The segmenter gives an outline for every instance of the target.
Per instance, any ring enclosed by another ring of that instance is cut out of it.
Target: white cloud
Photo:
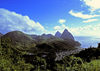
[[[100,24],[96,25],[90,25],[78,27],[72,28],[68,28],[68,30],[72,33],[77,36],[91,36],[100,37],[100,32],[99,34],[100,28]]]
[[[94,11],[100,9],[100,0],[80,0],[84,2],[84,4],[88,6],[89,7],[91,7],[89,9],[90,11]]]
[[[75,12],[72,10],[70,10],[69,13],[70,14],[73,16],[84,19],[87,19],[96,17],[100,16],[100,15],[92,15],[84,14],[81,12]]]
[[[68,27],[64,24],[59,25],[61,26],[55,26],[54,28],[55,32],[58,31],[62,33],[64,30],[64,29],[68,29]]]
[[[62,33],[64,29],[68,29],[69,33],[70,32],[75,36],[89,36],[100,37],[100,32],[99,34],[100,28],[100,24],[94,25],[89,25],[85,26],[75,27],[71,28],[63,24],[59,26],[56,26],[54,27],[55,31],[60,31]]]
[[[61,27],[59,26],[55,26],[54,29],[57,30],[61,29]]]
[[[38,22],[36,22],[32,20],[27,16],[24,16],[20,14],[18,14],[14,12],[12,12],[2,8],[2,10],[0,7],[0,32],[4,32],[5,33],[11,31],[17,30],[22,31],[26,33],[30,33],[31,34],[36,33],[40,34],[39,33],[46,31],[42,25]]]
[[[66,22],[66,20],[64,19],[59,19],[59,23],[62,24]]]
[[[84,21],[83,22],[83,23],[87,23],[91,22],[98,21],[98,19],[89,19]]]

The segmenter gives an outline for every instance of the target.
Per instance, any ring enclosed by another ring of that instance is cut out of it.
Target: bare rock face
[[[74,40],[74,38],[72,34],[66,29],[65,29],[61,36],[62,39],[67,40]]]
[[[55,37],[56,37],[60,38],[61,36],[61,34],[58,30],[55,35]]]

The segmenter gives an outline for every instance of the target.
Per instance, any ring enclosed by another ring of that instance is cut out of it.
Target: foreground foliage
[[[43,55],[38,54],[36,54],[40,52],[37,52],[35,55],[28,54],[27,52],[18,50],[19,49],[13,48],[15,47],[11,45],[10,42],[12,40],[8,39],[5,41],[6,40],[2,40],[2,44],[0,41],[0,71],[100,71],[100,59],[99,61],[100,55],[100,49],[98,48],[91,48],[84,50],[77,54],[64,57],[63,59],[59,61],[55,61],[55,52],[54,52],[50,50],[50,51],[49,53],[49,49],[46,57],[41,56]]]

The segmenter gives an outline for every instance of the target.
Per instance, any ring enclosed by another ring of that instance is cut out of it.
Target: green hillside
[[[8,42],[15,47],[19,49],[26,50],[24,49],[28,49],[34,47],[36,42],[34,41],[36,40],[32,39],[29,35],[22,33],[24,32],[17,31],[13,31],[11,32],[10,32],[2,36],[1,39],[2,43],[4,43]],[[9,42],[8,40],[9,38]]]

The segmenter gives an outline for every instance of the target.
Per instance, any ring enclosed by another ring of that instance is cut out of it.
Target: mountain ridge
[[[9,32],[2,36],[1,38],[4,43],[8,41],[8,40],[12,42],[8,42],[12,45],[17,47],[16,48],[22,47],[24,49],[30,48],[32,46],[30,45],[35,46],[34,42],[35,43],[36,43],[34,39],[33,39],[28,35],[20,31],[11,31],[13,32]]]
[[[15,31],[9,32],[1,37],[5,40],[6,39],[7,41],[7,38],[10,38],[12,42],[11,41],[12,45],[17,46],[16,48],[23,49],[23,50],[28,49],[28,50],[33,49],[33,50],[36,49],[38,50],[37,45],[42,46],[44,46],[44,42],[45,44],[45,46],[49,46],[51,47],[51,50],[62,50],[66,49],[67,50],[72,49],[76,49],[77,46],[81,46],[79,45],[81,44],[73,39],[72,38],[72,37],[75,38],[70,34],[72,33],[70,33],[66,30],[65,29],[62,35],[65,34],[65,36],[63,37],[68,38],[69,37],[70,38],[70,36],[67,35],[71,35],[71,38],[71,39],[64,39],[60,37],[57,37],[51,34],[47,34],[37,35],[33,34],[35,35],[29,35],[24,33],[20,31]],[[43,50],[42,48],[43,47],[39,48],[39,49]],[[44,48],[44,50],[44,52],[45,50]]]

